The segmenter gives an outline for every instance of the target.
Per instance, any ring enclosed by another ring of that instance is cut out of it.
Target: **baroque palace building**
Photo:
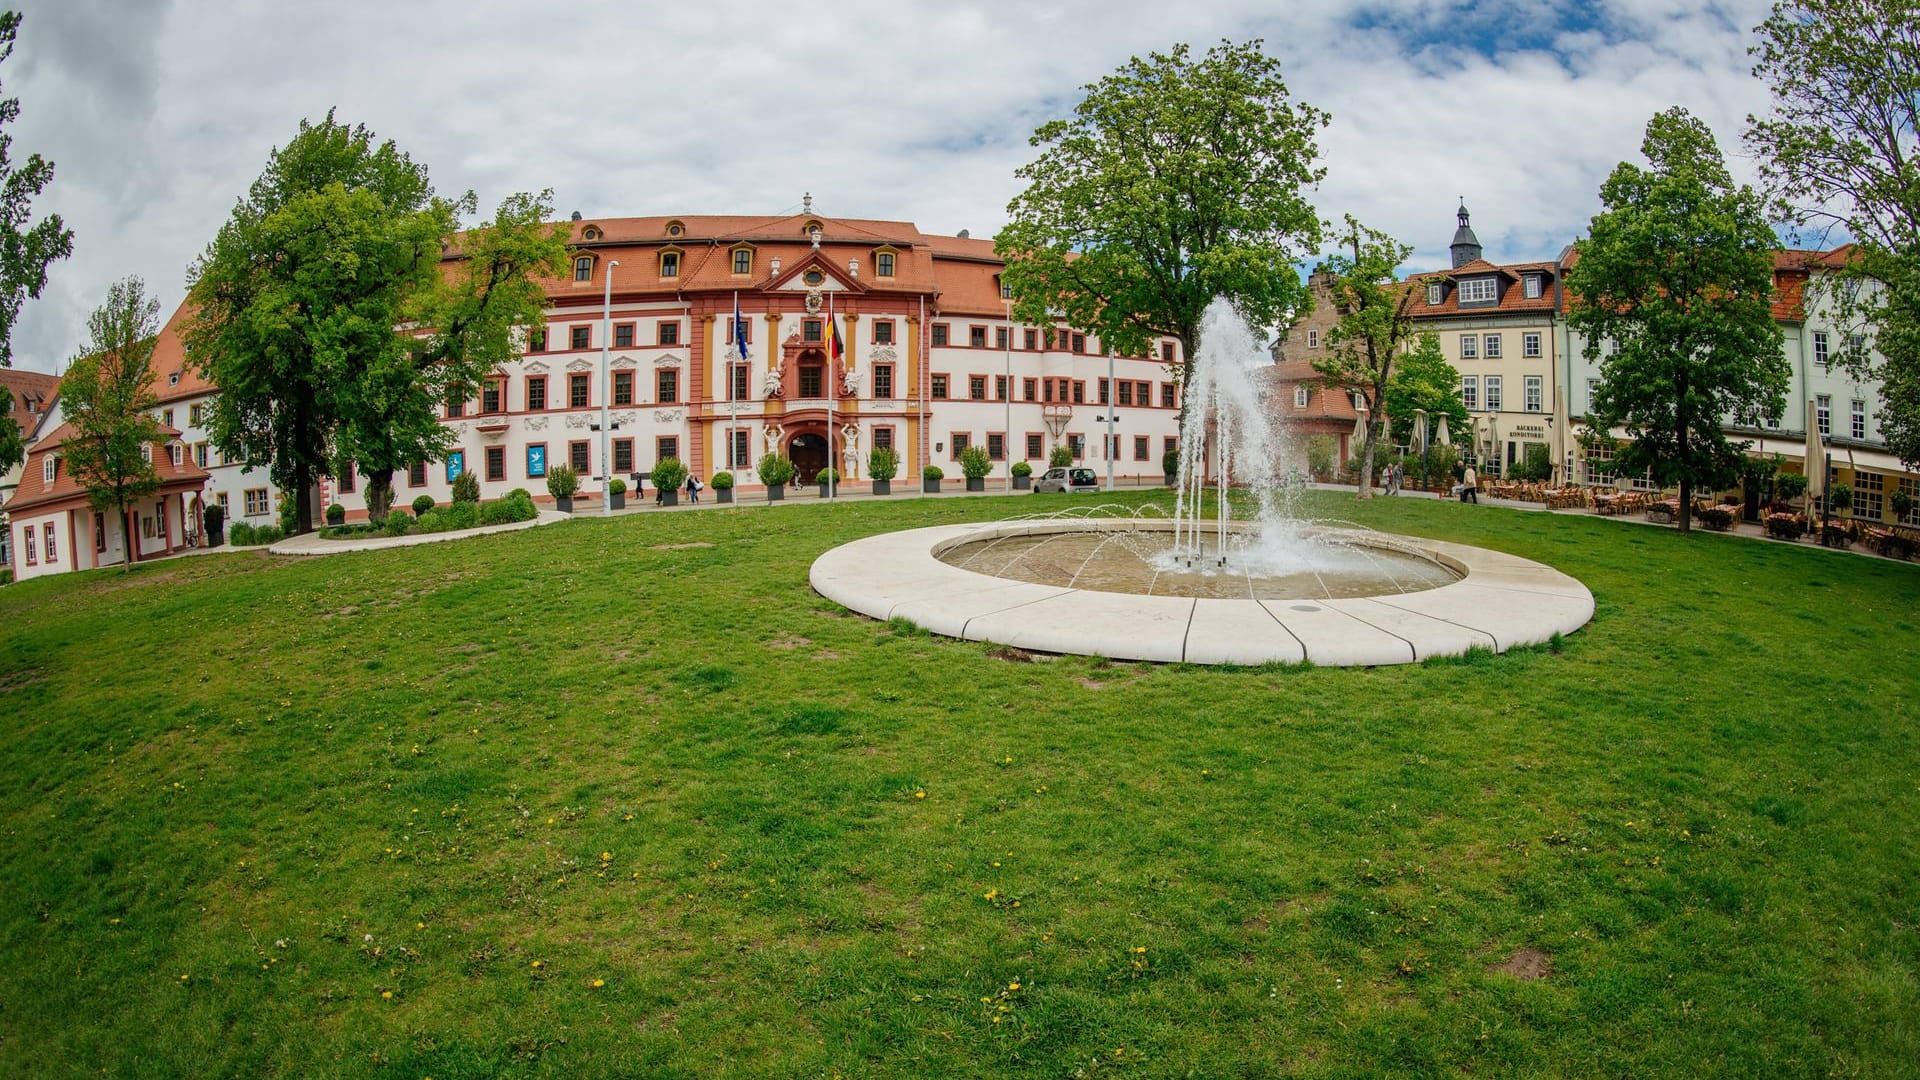
[[[644,476],[661,458],[678,457],[704,482],[721,470],[735,473],[742,488],[759,485],[753,466],[768,452],[789,455],[803,484],[832,461],[847,482],[863,483],[871,448],[894,448],[907,481],[931,462],[957,477],[959,453],[971,445],[985,446],[999,478],[1018,460],[1041,469],[1054,446],[1068,446],[1078,462],[1126,481],[1161,477],[1160,455],[1177,440],[1179,343],[1167,338],[1146,356],[1108,358],[1097,339],[1064,327],[1014,323],[990,240],[925,234],[909,222],[836,218],[806,212],[782,217],[711,216],[576,219],[571,224],[572,262],[567,280],[550,282],[546,325],[529,329],[523,357],[492,372],[476,400],[448,403],[443,414],[457,445],[443,460],[418,463],[395,478],[396,505],[425,494],[445,503],[456,475],[475,472],[485,499],[522,486],[544,501],[548,469],[565,463],[580,473],[583,496],[600,492],[609,477]],[[155,363],[165,422],[181,426],[188,457],[212,473],[205,501],[227,506],[230,520],[271,521],[279,500],[262,472],[226,464],[207,444],[200,408],[215,389],[200,380],[180,348],[177,313],[162,334]],[[344,475],[324,481],[315,501],[364,514],[364,477]],[[827,319],[834,319],[842,356],[829,358]],[[599,425],[604,401],[610,420],[605,461]],[[733,331],[736,304],[744,325],[744,356]],[[1107,416],[1113,416],[1114,446],[1106,444]]]

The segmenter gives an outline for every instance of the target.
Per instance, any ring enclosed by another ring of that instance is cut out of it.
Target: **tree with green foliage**
[[[147,296],[141,278],[131,277],[110,286],[107,301],[88,318],[88,341],[70,364],[60,386],[63,416],[74,432],[62,446],[69,474],[88,492],[90,506],[99,511],[113,511],[125,530],[127,563],[130,569],[135,539],[133,505],[157,489],[160,481],[151,455],[161,452],[164,434],[152,411],[158,402],[152,388],[152,360],[159,327],[158,302]]]
[[[71,254],[73,235],[56,213],[29,225],[31,201],[53,180],[54,164],[33,153],[19,168],[11,164],[11,137],[2,130],[19,117],[20,109],[17,97],[0,100],[0,367],[12,366],[11,335],[26,298],[38,298],[46,285],[48,265]],[[8,389],[0,385],[0,473],[25,459],[24,434],[11,416],[12,400]],[[0,12],[0,63],[11,56],[23,17],[15,11]]]
[[[1048,325],[1060,321],[1097,335],[1104,347],[1122,355],[1145,355],[1158,335],[1176,336],[1184,348],[1174,375],[1184,383],[1198,345],[1202,312],[1216,296],[1226,296],[1252,324],[1270,326],[1310,304],[1292,264],[1320,242],[1320,219],[1303,192],[1323,178],[1314,134],[1327,124],[1327,113],[1292,99],[1276,61],[1257,39],[1245,44],[1221,43],[1196,60],[1184,43],[1168,53],[1133,58],[1114,73],[1089,86],[1073,117],[1046,122],[1029,140],[1041,155],[1016,173],[1028,187],[1009,204],[1010,221],[995,240],[1018,319]]]
[[[1835,358],[1863,378],[1881,382],[1880,428],[1891,449],[1910,465],[1920,463],[1920,19],[1911,0],[1782,0],[1757,30],[1754,74],[1769,84],[1774,108],[1767,118],[1750,117],[1746,138],[1779,211],[1799,225],[1842,229],[1855,245],[1846,264],[1821,275],[1817,299],[1827,301],[1840,322],[1872,334],[1846,334],[1849,345]]]
[[[518,356],[524,327],[544,318],[544,296],[538,277],[558,275],[565,262],[564,225],[547,224],[549,196],[513,195],[489,226],[458,235],[459,219],[476,208],[472,192],[452,201],[435,195],[425,167],[363,126],[339,123],[331,113],[319,124],[303,122],[295,139],[273,153],[266,169],[192,270],[189,299],[196,309],[185,336],[190,357],[219,389],[208,421],[212,439],[227,455],[268,469],[277,486],[294,494],[298,531],[313,527],[308,494],[317,476],[355,466],[366,476],[369,514],[378,521],[391,503],[393,471],[443,454],[454,437],[438,420],[441,405],[473,396],[484,373]]]
[[[1398,360],[1419,333],[1413,314],[1414,286],[1396,279],[1396,271],[1413,249],[1347,215],[1339,242],[1344,251],[1324,262],[1318,270],[1325,275],[1327,297],[1339,318],[1326,337],[1326,352],[1311,362],[1326,387],[1360,394],[1366,411],[1357,496],[1361,500],[1372,498],[1376,446],[1382,433],[1382,411]]]
[[[1461,397],[1461,375],[1444,357],[1436,334],[1420,333],[1413,349],[1398,358],[1385,390],[1385,415],[1392,428],[1389,440],[1397,444],[1413,444],[1417,410],[1424,410],[1432,429],[1427,434],[1431,438],[1443,416],[1448,421],[1450,437],[1456,441],[1470,438],[1472,429],[1471,418]]]
[[[1585,336],[1585,357],[1600,360],[1603,341],[1614,345],[1601,364],[1601,381],[1592,403],[1596,427],[1624,429],[1629,441],[1616,452],[1617,468],[1628,473],[1648,470],[1657,483],[1679,485],[1681,532],[1690,530],[1691,493],[1696,486],[1720,487],[1735,475],[1746,444],[1728,441],[1720,422],[1727,415],[1780,415],[1789,377],[1780,328],[1772,316],[1774,237],[1761,195],[1748,185],[1736,186],[1708,127],[1678,107],[1659,113],[1648,123],[1642,149],[1650,168],[1622,162],[1601,186],[1602,213],[1592,219],[1589,236],[1576,243],[1576,259],[1566,281],[1572,298],[1569,325]]]

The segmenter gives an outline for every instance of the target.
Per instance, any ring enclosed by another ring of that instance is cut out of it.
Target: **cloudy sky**
[[[1321,144],[1329,174],[1314,200],[1328,218],[1348,212],[1417,246],[1414,266],[1443,265],[1456,199],[1464,196],[1491,259],[1550,258],[1586,226],[1604,173],[1636,152],[1642,126],[1656,110],[1681,103],[1711,124],[1740,175],[1752,175],[1737,142],[1745,116],[1766,106],[1744,55],[1765,0],[1603,0],[1585,5],[1514,0],[1322,0],[839,0],[821,4],[578,0],[563,7],[478,0],[303,4],[144,0],[17,0],[26,16],[19,43],[0,80],[23,110],[12,130],[15,161],[37,151],[57,163],[57,178],[35,210],[61,212],[76,232],[74,257],[54,267],[46,296],[29,304],[13,338],[17,365],[58,371],[77,346],[86,314],[116,277],[141,274],[169,312],[185,292],[185,272],[277,144],[329,108],[394,140],[428,166],[441,192],[477,191],[485,208],[512,191],[553,188],[559,210],[598,215],[795,212],[805,191],[824,214],[912,220],[925,230],[989,235],[1001,225],[1037,123],[1070,112],[1080,88],[1139,52],[1260,36],[1283,62],[1293,94],[1333,113]]]

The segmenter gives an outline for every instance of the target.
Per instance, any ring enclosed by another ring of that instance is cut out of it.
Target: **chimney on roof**
[[[970,231],[963,228],[957,233],[957,238],[962,239],[970,239]]]
[[[577,210],[573,210],[570,216],[570,220],[576,222],[581,221],[583,216],[581,212]]]

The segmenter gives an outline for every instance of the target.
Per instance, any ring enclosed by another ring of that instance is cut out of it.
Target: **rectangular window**
[[[819,364],[801,364],[798,370],[798,396],[802,398],[817,398],[822,396],[824,383],[824,367]]]
[[[198,442],[194,448],[194,453],[196,465],[203,469],[207,467],[209,458],[208,445],[206,442]]]
[[[24,553],[26,565],[38,565],[36,531],[29,525],[23,529]]]
[[[968,381],[968,395],[970,400],[986,400],[986,377],[979,375],[970,375]]]
[[[628,323],[617,324],[613,329],[614,337],[614,348],[632,348],[635,342],[635,329],[634,324]]]
[[[591,472],[590,442],[585,440],[571,441],[569,447],[569,465],[578,474],[583,477],[589,476]]]
[[[1005,434],[998,432],[988,432],[987,437],[987,446],[989,458],[996,461],[1005,459]]]
[[[526,446],[526,475],[530,480],[544,477],[547,472],[547,447],[545,443],[537,443]]]
[[[892,398],[894,389],[894,369],[892,364],[876,364],[872,366],[873,397],[883,399]]]
[[[544,411],[547,407],[547,378],[543,376],[529,376],[526,385],[527,407],[528,411]]]
[[[498,380],[489,379],[482,386],[481,410],[483,414],[491,414],[503,412],[504,384]]]
[[[662,345],[677,345],[680,341],[680,323],[676,320],[664,320],[657,323],[657,344]]]
[[[994,379],[995,391],[995,400],[1004,401],[1008,400],[1009,388],[1008,377],[1004,375],[995,375]]]
[[[986,344],[986,328],[981,326],[973,326],[969,328],[969,344],[973,347],[984,347]]]
[[[1103,435],[1103,460],[1116,460],[1120,457],[1118,450],[1120,437],[1118,435],[1108,436]]]
[[[1503,403],[1503,377],[1496,375],[1487,375],[1485,379],[1486,411],[1501,411]]]
[[[1543,411],[1543,376],[1527,375],[1523,379],[1525,411],[1531,413],[1539,413]]]
[[[1134,383],[1129,380],[1121,380],[1117,386],[1117,404],[1123,406],[1130,406],[1134,404]]]
[[[1084,353],[1086,350],[1086,336],[1082,333],[1074,333],[1071,340],[1072,346],[1072,351],[1076,353]]]
[[[1592,413],[1595,408],[1600,388],[1600,380],[1596,378],[1588,378],[1586,382],[1587,396],[1587,413]]]
[[[950,433],[950,455],[952,460],[958,460],[962,452],[970,446],[970,433],[964,432]]]
[[[613,439],[612,448],[614,472],[618,474],[634,472],[634,440],[630,438]]]
[[[1078,404],[1084,403],[1085,395],[1085,384],[1084,380],[1077,380],[1073,382],[1072,391],[1072,395],[1073,403]]]
[[[1527,358],[1537,358],[1541,356],[1541,334],[1537,332],[1523,333],[1523,356]]]
[[[895,276],[896,257],[893,253],[882,252],[875,254],[875,268],[876,276],[883,277],[891,277]]]
[[[661,404],[678,403],[678,382],[679,370],[670,368],[661,368],[656,374],[658,396],[656,401]]]
[[[1866,402],[1862,399],[1854,399],[1851,403],[1851,415],[1850,432],[1853,439],[1864,440],[1867,436]]]
[[[1306,336],[1306,347],[1310,349],[1315,349],[1319,348],[1319,331],[1316,329],[1308,329]]]
[[[1134,461],[1147,461],[1149,456],[1150,440],[1148,436],[1136,435],[1133,440],[1134,446]]]
[[[464,472],[464,450],[454,450],[449,452],[445,460],[445,480],[450,484]]]
[[[485,447],[485,461],[486,479],[490,481],[501,481],[506,478],[505,457],[505,448],[500,446]]]
[[[425,462],[418,462],[409,466],[408,473],[409,486],[414,488],[423,487],[427,484],[427,468]]]
[[[106,549],[106,532],[104,514],[97,512],[93,515],[93,525],[94,551],[103,553]],[[223,501],[222,508],[224,514],[225,506]]]
[[[1430,283],[1427,287],[1426,291],[1427,305],[1432,306],[1438,306],[1443,300],[1443,285],[1439,283]]]
[[[1085,455],[1085,435],[1080,433],[1070,433],[1066,436],[1071,455],[1074,460],[1082,460]]]
[[[748,400],[750,396],[749,387],[749,368],[747,364],[741,363],[729,364],[729,388],[730,400],[739,401]]]
[[[1910,501],[1909,510],[1898,519],[1902,524],[1915,525],[1920,525],[1920,478],[1904,477],[1900,481],[1900,489],[1906,493]]]
[[[1476,359],[1478,355],[1478,336],[1473,334],[1462,334],[1459,340],[1459,354],[1462,359]]]
[[[1161,358],[1163,363],[1172,364],[1175,360],[1175,345],[1171,342],[1163,342],[1161,348]]]
[[[1479,407],[1479,381],[1477,376],[1463,376],[1461,380],[1461,388],[1462,398],[1465,408],[1471,411],[1477,411]]]
[[[895,323],[891,320],[878,320],[873,325],[873,342],[877,345],[889,345],[894,343]]]
[[[819,343],[824,341],[822,320],[815,319],[803,320],[802,327],[802,341],[810,343]]]
[[[613,405],[632,405],[634,401],[634,373],[630,371],[618,371],[613,373]]]
[[[579,325],[570,328],[570,348],[577,350],[582,350],[590,348],[591,330],[589,326]]]
[[[1097,380],[1098,402],[1103,405],[1110,403],[1111,393],[1109,383],[1107,379],[1103,378]]]
[[[165,409],[162,413],[162,423],[170,428],[173,424],[174,413],[172,409]]]
[[[355,492],[356,484],[355,471],[352,462],[348,462],[337,480],[338,491],[342,493],[350,494]]]
[[[743,275],[751,273],[753,253],[751,249],[735,249],[732,253],[732,273]]]
[[[264,488],[248,489],[243,492],[245,516],[260,516],[268,513],[268,491]]]
[[[736,469],[747,469],[752,463],[750,457],[750,432],[743,429],[734,429],[730,435],[730,454],[729,467]]]
[[[1033,351],[1037,349],[1037,330],[1029,328],[1023,331],[1023,348],[1028,351]]]
[[[944,374],[932,374],[931,379],[931,398],[939,400],[944,400],[948,398],[948,376]]]
[[[1160,405],[1164,408],[1175,408],[1175,387],[1173,383],[1169,382],[1160,384]]]
[[[935,324],[932,328],[932,345],[936,347],[942,347],[949,345],[949,328],[947,324]]]
[[[1459,285],[1459,301],[1464,304],[1490,302],[1495,301],[1497,294],[1496,281],[1490,277],[1463,280]]]
[[[1883,516],[1885,504],[1885,475],[1861,470],[1856,470],[1853,485],[1852,506],[1855,515],[1873,521],[1879,521]]]
[[[1044,456],[1043,439],[1042,433],[1026,433],[1025,442],[1025,458],[1029,460],[1038,460]]]
[[[1052,403],[1055,399],[1055,380],[1050,378],[1043,380],[1044,388],[1044,400]]]
[[[590,282],[593,269],[593,258],[589,256],[580,256],[574,260],[574,282]]]
[[[584,408],[589,406],[589,376],[584,373],[569,374],[569,403],[571,408]]]
[[[462,418],[465,414],[465,401],[450,400],[447,404],[446,409],[446,418]]]
[[[544,328],[530,331],[528,352],[545,352],[548,344],[548,333]]]
[[[739,336],[750,345],[752,341],[752,321],[743,316],[739,324],[741,332]],[[734,320],[730,317],[725,320],[725,342],[730,345],[738,344],[736,337]]]
[[[894,429],[890,426],[873,428],[873,448],[890,450],[894,448]]]
[[[679,276],[680,262],[680,255],[676,252],[663,252],[660,257],[660,277],[665,278],[673,278]]]
[[[1139,381],[1135,383],[1136,393],[1136,401],[1142,408],[1151,404],[1151,398],[1152,384],[1145,381]]]
[[[1177,455],[1179,451],[1179,443],[1178,436],[1163,436],[1163,456],[1170,453]]]
[[[169,443],[168,450],[170,462],[175,468],[179,468],[184,463],[184,445],[177,442]]]
[[[1525,295],[1526,299],[1539,299],[1543,293],[1543,279],[1541,274],[1529,274],[1524,277]]]
[[[1818,431],[1823,436],[1831,436],[1831,396],[1822,394],[1816,396],[1816,414]]]
[[[1484,356],[1489,359],[1502,358],[1502,335],[1494,333],[1484,334]]]
[[[1814,359],[1825,370],[1830,367],[1829,336],[1826,331],[1814,331],[1813,338]]]
[[[1037,398],[1037,380],[1033,378],[1023,378],[1022,383],[1022,400],[1033,403]]]
[[[1009,327],[995,327],[995,349],[1005,351],[1010,348],[1011,336]]]
[[[192,404],[189,409],[189,423],[193,426],[198,426],[202,424],[203,418],[203,405],[199,404]]]
[[[55,526],[52,522],[43,523],[43,533],[46,563],[50,565],[58,563],[58,553]]]

